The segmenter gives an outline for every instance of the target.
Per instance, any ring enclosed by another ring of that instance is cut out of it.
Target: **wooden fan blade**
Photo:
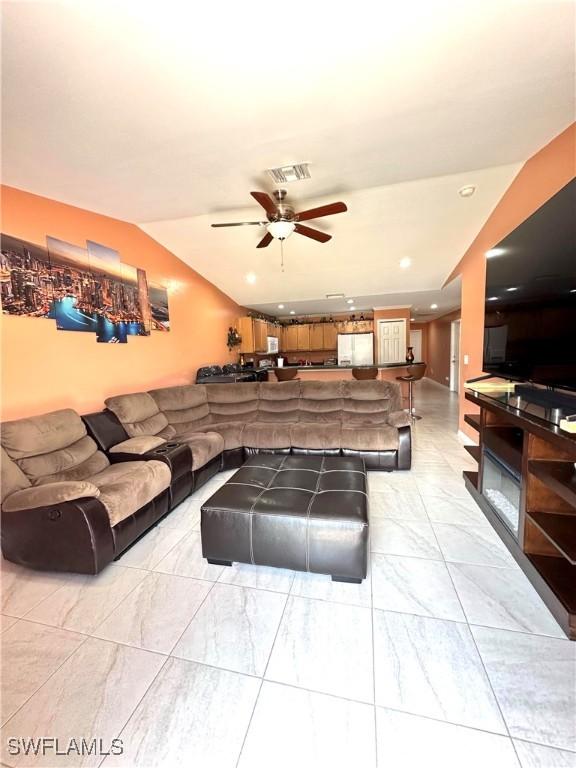
[[[295,218],[299,221],[309,220],[329,215],[345,212],[347,211],[347,207],[342,201],[307,210],[297,214]]]
[[[315,229],[305,226],[296,223],[295,232],[320,242],[324,243],[330,240],[332,236]]]
[[[253,191],[249,194],[262,206],[269,215],[275,216],[277,212],[276,204],[268,194],[263,192]]]
[[[246,222],[224,223],[216,223],[211,224],[211,227],[232,227],[237,226],[260,225],[260,226],[270,223],[268,222],[257,221],[255,222]]]
[[[273,238],[273,236],[269,233],[267,233],[258,244],[256,248],[262,248],[266,247],[272,242]]]

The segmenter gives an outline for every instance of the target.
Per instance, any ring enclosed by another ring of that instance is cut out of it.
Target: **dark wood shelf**
[[[464,415],[464,421],[474,429],[477,431],[480,431],[480,414],[470,414],[468,413]]]
[[[539,479],[543,483],[557,494],[569,504],[576,508],[576,470],[572,462],[564,461],[554,461],[533,459],[529,461],[529,471]]]
[[[526,514],[538,528],[546,537],[570,562],[572,566],[576,565],[576,515],[534,511]],[[576,577],[576,571],[574,575]]]
[[[522,465],[523,439],[523,431],[517,427],[496,425],[486,425],[484,429],[483,440],[483,445],[491,451],[504,464],[520,473]]]
[[[576,614],[576,592],[574,585],[576,582],[576,566],[572,565],[564,557],[554,557],[542,555],[527,554],[528,559],[531,561],[547,584],[548,584],[567,611],[571,614]]]
[[[472,456],[472,458],[479,462],[480,458],[480,448],[479,446],[471,445],[465,445],[464,447],[467,452]]]
[[[476,491],[478,487],[478,471],[463,470],[463,475],[466,485],[471,485]]]

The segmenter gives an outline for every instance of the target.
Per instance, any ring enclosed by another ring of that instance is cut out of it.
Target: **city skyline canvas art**
[[[119,252],[93,241],[87,241],[84,247],[48,236],[46,248],[3,233],[0,237],[0,293],[3,314],[54,319],[58,330],[93,333],[99,343],[126,343],[129,336],[148,336],[152,330],[169,330],[168,294],[165,288],[157,283],[149,284],[145,271],[122,262]]]

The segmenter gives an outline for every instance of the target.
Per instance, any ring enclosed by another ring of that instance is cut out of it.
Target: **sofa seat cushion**
[[[243,447],[243,431],[245,426],[245,422],[234,422],[224,422],[206,425],[195,429],[196,434],[202,434],[208,432],[214,432],[220,435],[224,441],[224,450],[231,450]]]
[[[362,451],[374,451],[397,450],[399,443],[398,430],[392,426],[386,425],[381,426],[356,428],[343,426],[341,433],[342,445],[340,446],[344,449]]]
[[[295,425],[288,423],[273,423],[256,421],[245,425],[242,438],[244,447],[248,448],[265,449],[283,449],[291,447],[291,428]]]
[[[341,424],[338,422],[325,423],[307,422],[301,422],[291,426],[291,445],[296,448],[317,449],[330,449],[341,448]]]
[[[123,462],[111,465],[101,472],[89,478],[89,482],[96,486],[100,492],[99,500],[104,504],[112,527],[133,514],[170,486],[171,474],[168,465],[163,462],[153,460],[147,461]]]
[[[219,434],[212,431],[202,433],[196,432],[187,436],[183,435],[179,437],[179,441],[185,442],[190,448],[192,455],[192,471],[197,470],[222,453],[224,449],[224,438]]]
[[[4,500],[2,507],[2,512],[12,512],[29,509],[33,509],[55,505],[82,498],[101,496],[99,488],[90,482],[84,481],[69,482],[57,482],[47,485],[26,488],[13,493]]]

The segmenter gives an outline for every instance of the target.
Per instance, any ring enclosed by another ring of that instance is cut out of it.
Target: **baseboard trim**
[[[457,435],[464,445],[477,445],[477,443],[473,440],[461,430],[459,429],[457,433]]]

